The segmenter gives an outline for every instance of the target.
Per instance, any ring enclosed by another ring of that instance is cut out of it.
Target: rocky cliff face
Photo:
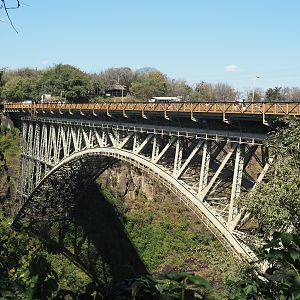
[[[154,197],[156,192],[157,184],[153,179],[143,172],[137,169],[132,167],[128,164],[118,163],[112,167],[108,169],[101,175],[99,179],[100,183],[109,188],[112,192],[117,193],[123,197],[127,200],[131,199],[135,200],[137,195],[142,193],[151,201]]]

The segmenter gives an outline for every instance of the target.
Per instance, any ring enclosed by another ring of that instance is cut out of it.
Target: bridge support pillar
[[[182,158],[183,149],[181,139],[178,137],[176,144],[175,151],[174,163],[173,170],[173,177],[176,177],[177,173],[179,170],[181,166]]]
[[[211,142],[207,140],[205,140],[203,147],[202,156],[200,173],[200,177],[198,191],[198,196],[200,196],[200,195],[203,190],[207,185],[209,169],[210,160],[211,156]]]
[[[151,161],[154,162],[157,157],[159,153],[160,144],[159,143],[159,138],[155,133],[153,140],[152,150]]]
[[[234,205],[236,198],[238,198],[240,194],[241,190],[241,186],[243,171],[244,164],[245,146],[242,144],[238,144],[236,151],[234,169],[232,186],[231,190],[231,194],[229,208],[228,222],[227,222],[229,230],[233,230],[236,224],[237,224],[237,220],[236,220],[238,213],[237,209]]]

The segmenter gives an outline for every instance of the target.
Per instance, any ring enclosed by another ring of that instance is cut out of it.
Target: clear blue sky
[[[88,0],[84,1],[58,0],[21,0],[21,9],[10,11],[11,17],[20,34],[14,32],[5,16],[4,11],[0,10],[0,54],[0,67],[8,67],[14,69],[22,67],[31,67],[41,69],[57,63],[65,63],[74,65],[87,72],[99,72],[110,67],[129,67],[134,70],[145,66],[154,67],[167,74],[170,79],[185,79],[190,85],[203,80],[212,83],[225,82],[240,90],[251,89],[255,76],[260,76],[255,82],[255,86],[263,88],[278,86],[300,86],[300,0],[142,0]],[[13,4],[14,0],[7,0],[8,4]]]

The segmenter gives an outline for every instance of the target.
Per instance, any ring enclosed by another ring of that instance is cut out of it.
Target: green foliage
[[[23,68],[25,69],[21,69],[14,71],[9,71],[5,73],[3,77],[4,85],[2,89],[2,96],[13,101],[21,101],[25,99],[36,99],[38,92],[37,87],[37,83],[39,79],[40,73],[39,71],[34,70],[27,68]]]
[[[72,102],[79,101],[83,101],[87,100],[87,95],[88,91],[89,81],[87,74],[76,68],[70,65],[59,64],[43,72],[37,84],[40,95],[42,94],[63,95],[68,101]]]
[[[212,85],[202,81],[203,82],[198,83],[192,96],[192,100],[195,101],[213,101],[213,87]]]
[[[240,300],[260,299],[271,300],[275,299],[286,300],[293,300],[300,299],[300,239],[299,235],[284,232],[282,233],[277,232],[273,234],[273,238],[264,245],[259,256],[259,262],[256,263],[256,268],[252,269],[238,285],[233,288],[231,299]],[[262,273],[257,267],[257,265],[267,269]]]
[[[42,94],[51,94],[54,96],[58,96],[62,94],[69,101],[83,101],[87,100],[88,91],[90,87],[90,80],[87,74],[76,68],[70,65],[59,64],[44,71],[24,70],[18,70],[14,72],[10,72],[7,76],[2,91],[3,96],[11,101],[22,101],[26,99],[32,99],[36,100],[40,98]]]
[[[24,274],[28,267],[29,263],[34,256],[39,247],[40,246],[38,242],[34,241],[27,235],[20,235],[15,232],[10,228],[11,224],[11,220],[5,218],[2,211],[0,211],[0,233],[1,231],[0,240],[0,277],[4,279],[5,278],[12,280],[18,280],[24,276]]]
[[[42,255],[38,255],[33,258],[30,264],[27,277],[27,283],[29,287],[27,291],[30,298],[35,299],[46,299],[51,297],[54,292],[58,290],[58,276],[46,258]]]
[[[141,299],[145,300],[174,299],[186,300],[193,299],[207,299],[209,292],[211,289],[211,284],[200,276],[198,276],[184,272],[172,272],[159,279],[155,279],[150,277],[140,277],[131,279],[124,282],[103,299],[125,299]]]
[[[192,100],[195,101],[209,102],[212,101],[220,102],[227,101],[235,101],[237,94],[237,93],[232,87],[227,84],[223,83],[212,84],[201,81],[201,82],[197,84],[194,91],[192,95]]]
[[[266,101],[273,102],[278,102],[286,100],[284,98],[284,97],[281,92],[282,87],[277,87],[273,88],[270,88],[266,91],[265,96]]]
[[[300,179],[299,175],[300,171],[300,121],[295,118],[282,119],[281,127],[276,132],[271,135],[271,139],[268,144],[271,154],[275,156],[275,160],[268,171],[268,181],[261,184],[253,191],[240,200],[240,205],[245,208],[253,215],[257,224],[257,232],[266,237],[268,237],[272,231],[283,231],[292,228],[298,231],[300,228],[300,188]]]
[[[56,254],[48,253],[43,245],[35,238],[25,233],[17,233],[11,229],[11,220],[5,217],[0,210],[0,279],[0,299],[46,299],[54,297],[57,291],[62,290],[78,289],[82,285],[87,283],[87,276],[79,272],[76,267],[56,251]]]
[[[170,89],[170,84],[166,76],[167,75],[165,75],[158,71],[154,71],[152,72],[139,75],[138,76],[132,83],[130,91],[132,95],[145,101],[146,101],[152,97],[157,96],[166,96],[168,92]]]

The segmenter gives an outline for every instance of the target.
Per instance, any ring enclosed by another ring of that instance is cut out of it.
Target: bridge
[[[247,245],[247,224],[252,216],[238,207],[235,200],[252,189],[263,180],[272,160],[267,149],[263,144],[276,119],[285,115],[300,116],[300,103],[200,103],[108,103],[86,104],[36,104],[8,103],[4,105],[4,111],[22,131],[21,160],[17,188],[17,203],[13,227],[18,228],[26,227],[35,221],[58,220],[72,215],[76,205],[76,200],[89,184],[95,180],[102,172],[120,160],[135,166],[148,173],[166,186],[189,207],[216,236],[229,251],[247,260],[253,259],[254,254]]]

